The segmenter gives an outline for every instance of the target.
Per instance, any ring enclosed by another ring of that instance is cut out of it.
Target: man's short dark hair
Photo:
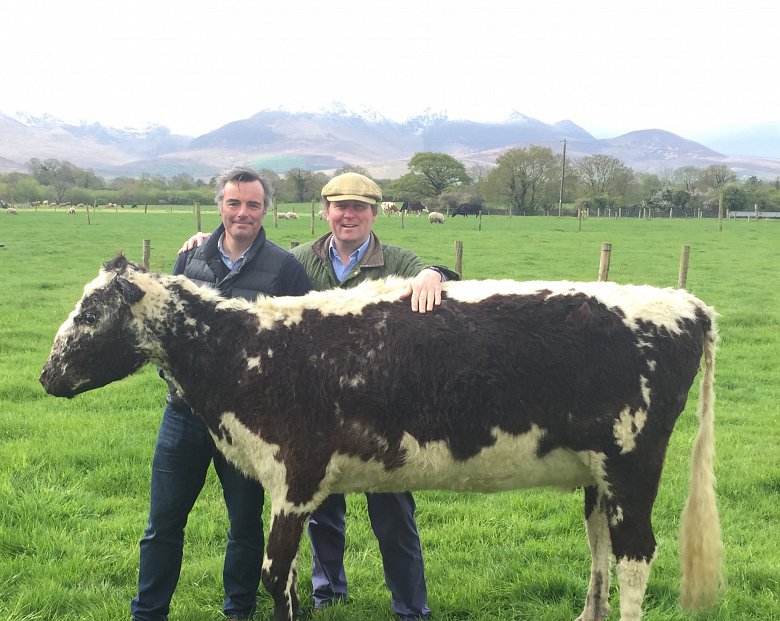
[[[250,182],[259,181],[263,187],[264,193],[264,209],[266,213],[271,206],[273,201],[273,190],[270,184],[263,178],[259,175],[257,171],[251,168],[242,166],[235,166],[219,174],[215,180],[215,201],[217,205],[221,205],[224,195],[224,189],[226,184],[230,182]]]

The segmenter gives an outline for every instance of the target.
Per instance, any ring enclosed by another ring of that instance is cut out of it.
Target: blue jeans
[[[392,595],[392,608],[402,619],[426,618],[431,612],[427,605],[427,596],[421,547],[414,514],[415,504],[412,493],[366,493],[370,522],[378,541],[383,562],[385,582]],[[348,591],[343,561],[346,535],[346,504],[344,494],[333,494],[314,512],[309,521],[308,531],[312,549],[312,582],[314,606],[320,608],[335,602],[347,599]]]
[[[140,555],[138,593],[130,604],[134,621],[165,621],[181,570],[185,527],[190,512],[204,484],[209,465],[212,461],[222,486],[230,525],[228,532],[223,574],[223,584],[225,592],[224,611],[227,616],[249,617],[255,607],[261,572],[264,541],[262,519],[264,492],[259,483],[246,477],[225,460],[216,448],[202,419],[188,412],[182,412],[167,406],[164,411],[156,445],[152,467],[149,522],[140,544]]]

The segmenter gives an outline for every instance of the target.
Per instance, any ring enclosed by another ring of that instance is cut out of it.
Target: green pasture
[[[4,621],[114,621],[125,619],[136,587],[138,546],[147,519],[149,469],[166,387],[150,367],[117,384],[67,400],[46,396],[37,379],[56,331],[101,265],[122,249],[132,260],[141,261],[143,239],[151,240],[151,269],[170,272],[179,246],[196,229],[192,210],[159,208],[99,211],[90,214],[23,210],[16,216],[0,215],[0,617]],[[698,620],[731,621],[780,619],[780,426],[777,414],[780,387],[780,221],[727,221],[719,232],[717,220],[653,220],[590,218],[578,230],[576,218],[490,216],[482,219],[450,218],[441,226],[413,217],[404,219],[380,215],[376,228],[381,240],[413,248],[425,262],[452,265],[455,240],[462,241],[464,277],[489,278],[596,280],[602,241],[613,244],[609,280],[676,287],[682,245],[691,245],[687,288],[720,311],[721,343],[716,377],[717,487],[724,542],[727,584],[720,605]],[[541,489],[491,495],[426,492],[416,494],[431,606],[437,621],[572,621],[582,609],[589,576],[589,553],[583,525],[581,493]],[[690,450],[696,429],[696,386],[674,433],[653,517],[659,548],[645,601],[646,620],[673,621],[688,619],[677,603],[679,575],[677,533],[688,484]],[[226,525],[225,511],[216,477],[211,477],[189,520],[183,572],[172,608],[170,621],[216,621],[221,619],[221,571]],[[352,602],[316,616],[323,621],[391,621],[392,615],[377,545],[369,526],[362,494],[349,499],[347,568]],[[268,215],[268,236],[284,247],[312,239],[310,218],[274,223]],[[310,614],[310,555],[304,541],[298,567],[306,616]],[[211,229],[219,222],[214,206],[202,211],[203,229]],[[257,619],[271,619],[270,598],[262,592]],[[309,204],[281,206],[284,211],[310,212]],[[618,620],[616,589],[613,585],[611,620]],[[315,236],[324,232],[327,224],[316,220]]]

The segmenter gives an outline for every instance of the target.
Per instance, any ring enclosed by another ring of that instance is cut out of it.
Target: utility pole
[[[563,141],[563,154],[562,167],[560,188],[559,199],[559,209],[558,216],[561,217],[562,215],[562,199],[564,187],[565,172],[566,160],[566,150],[567,142],[565,138]]]

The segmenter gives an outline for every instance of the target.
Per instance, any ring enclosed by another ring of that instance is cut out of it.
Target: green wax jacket
[[[298,260],[302,263],[314,290],[320,290],[339,287],[348,288],[370,279],[380,279],[390,276],[413,277],[428,266],[424,266],[418,257],[410,250],[395,246],[382,244],[376,235],[372,232],[368,247],[361,261],[353,267],[341,284],[337,279],[328,252],[331,232],[314,241],[295,247],[291,251]],[[459,280],[459,275],[445,267],[431,266],[443,273],[451,280]]]

